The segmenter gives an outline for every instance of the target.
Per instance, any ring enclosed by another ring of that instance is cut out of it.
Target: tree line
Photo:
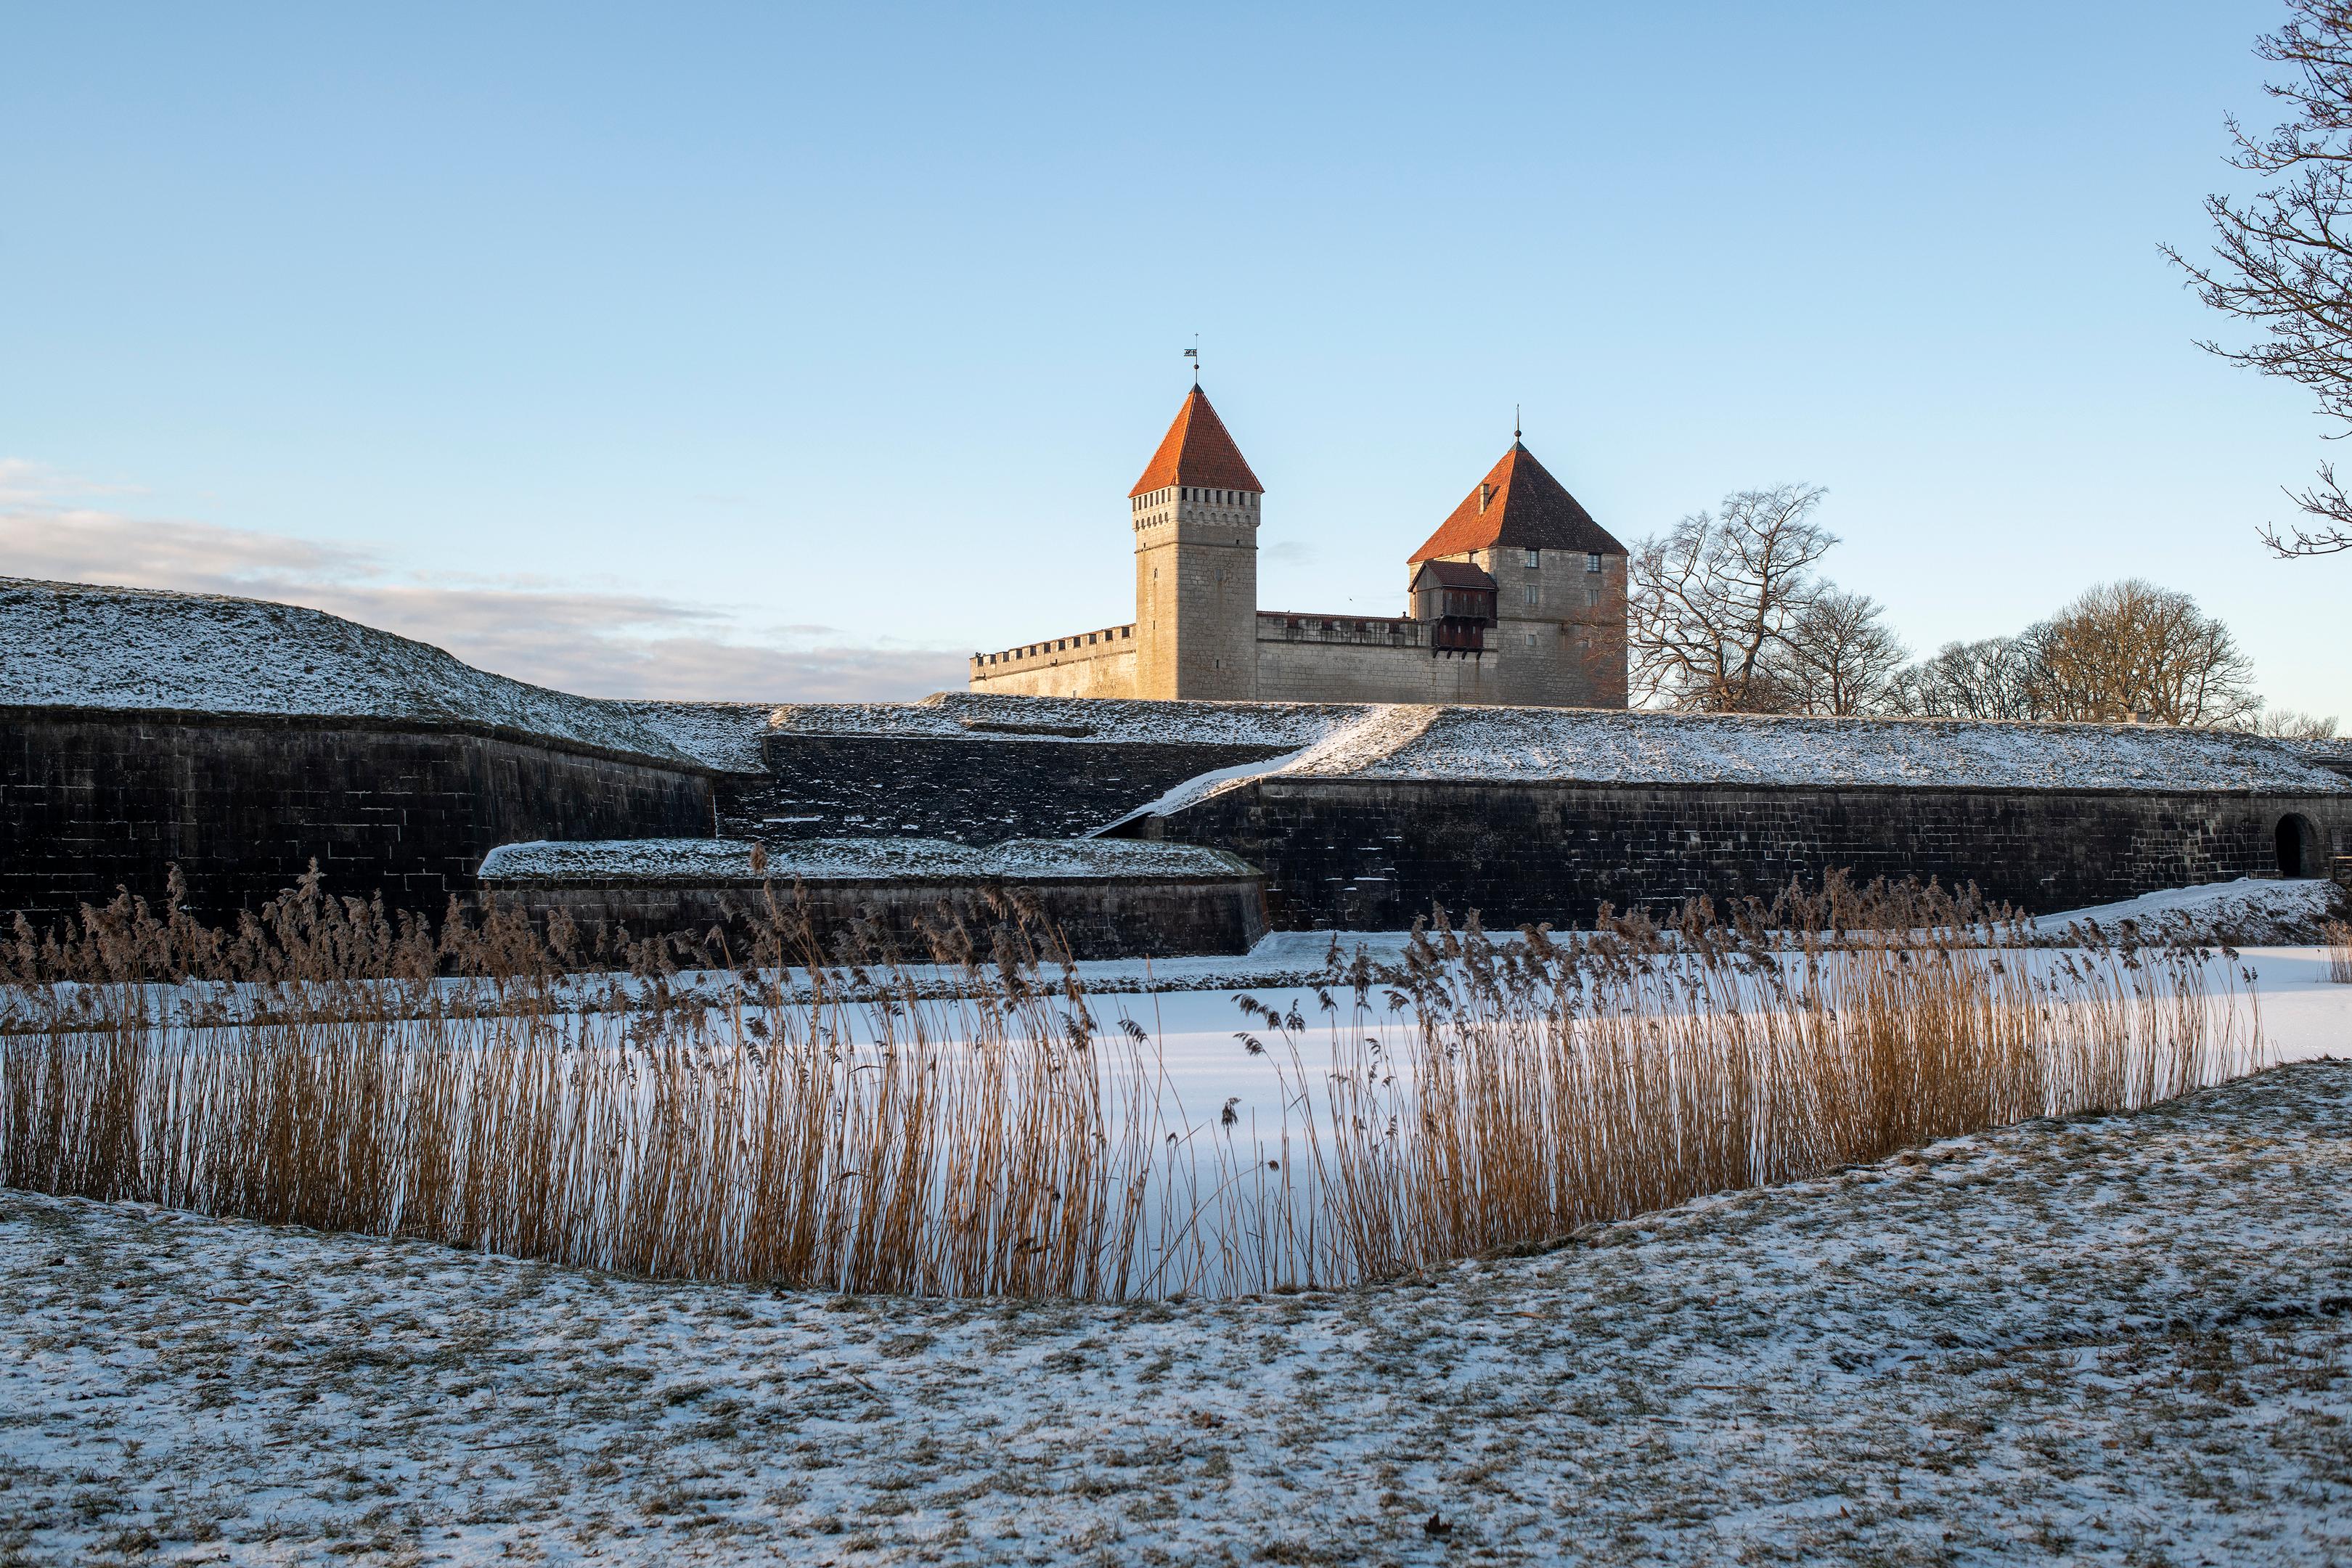
[[[2265,709],[2252,684],[2252,666],[2223,622],[2202,612],[2189,595],[2134,578],[2092,586],[2050,617],[2012,635],[1948,644],[1915,661],[1874,598],[1837,587],[1817,566],[1840,540],[1818,521],[1822,486],[1787,484],[1737,493],[1636,545],[1629,563],[1629,664],[1635,705],[1706,711],[2136,722],[2248,729],[2294,739],[2333,735],[2336,721]]]

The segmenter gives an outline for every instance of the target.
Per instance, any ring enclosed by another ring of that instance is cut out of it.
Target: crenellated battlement
[[[997,677],[1024,670],[1051,667],[1075,658],[1090,659],[1133,652],[1134,623],[1018,646],[992,653],[975,653],[969,661],[975,679]]]

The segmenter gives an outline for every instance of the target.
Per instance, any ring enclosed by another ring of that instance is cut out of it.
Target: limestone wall
[[[1138,513],[1135,529],[1138,660],[1135,696],[1158,699],[1249,700],[1256,696],[1254,623],[1256,614],[1256,539],[1259,498],[1242,492],[1202,492],[1233,498],[1228,501],[1199,500],[1181,492],[1162,506]]]
[[[1256,644],[1258,693],[1262,700],[1486,704],[1499,701],[1501,659],[1497,657],[1435,656],[1421,642],[1389,643],[1377,629],[1389,624],[1374,620],[1371,635],[1329,634],[1285,627],[1285,616],[1263,616]],[[1330,624],[1326,617],[1290,617]]]
[[[971,690],[1019,696],[1126,699],[1135,695],[1137,656],[1132,641],[1095,647],[1081,647],[1033,658],[1021,667],[994,670],[975,667],[969,687]]]
[[[1625,619],[1626,563],[1622,555],[1601,554],[1597,572],[1584,552],[1545,551],[1529,566],[1524,549],[1475,551],[1464,557],[1496,579],[1498,624],[1486,634],[1499,664],[1488,701],[1524,706],[1624,708],[1627,700]]]
[[[1137,675],[1135,626],[1130,624],[1055,637],[973,657],[969,662],[969,689],[1006,695],[1117,699],[1133,697]]]

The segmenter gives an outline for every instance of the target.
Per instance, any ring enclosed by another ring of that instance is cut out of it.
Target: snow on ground
[[[615,706],[474,669],[439,648],[309,608],[231,596],[0,578],[0,704],[372,719],[493,726],[674,763],[690,759]]]
[[[2352,781],[2281,742],[2235,732],[2153,726],[2002,722],[1940,719],[1853,719],[1495,707],[1125,701],[940,693],[917,703],[798,705],[776,708],[772,721],[777,732],[1251,743],[1286,747],[1286,754],[1201,774],[1145,809],[1164,813],[1258,777],[1367,777],[1517,782],[1545,780],[1623,784],[1709,783],[1766,786],[1944,786],[2159,792],[2226,789],[2315,795],[2352,794]]]
[[[1513,781],[1555,779],[1609,784],[1696,783],[1771,785],[1909,785],[2153,791],[2246,789],[2321,795],[2352,793],[2352,781],[2313,765],[2281,742],[2232,732],[2146,726],[1662,713],[1573,710],[1448,707],[1428,710],[1426,722],[1399,725],[1395,745],[1333,746],[1287,767],[1287,775]]]
[[[1288,749],[1310,745],[1339,727],[1359,721],[1373,710],[1364,705],[1042,698],[943,691],[912,703],[780,705],[772,721],[776,732],[919,738],[1060,739],[1102,742],[1173,742],[1268,745]]]
[[[2243,879],[2154,892],[2126,900],[2039,917],[2032,924],[2044,937],[2063,938],[2070,926],[2095,923],[2112,935],[2126,921],[2137,923],[2146,939],[2191,942],[2226,942],[2235,946],[2305,944],[2322,941],[2322,922],[2346,918],[2351,900],[2342,887],[2327,879]]]
[[[0,1194],[0,1562],[811,1563],[2333,1563],[2352,1550],[2352,1063],[2294,1066],[2129,1117],[2030,1123],[1783,1189],[1727,1194],[1588,1234],[1550,1255],[1472,1263],[1345,1294],[1124,1307],[919,1301],[638,1281],[391,1242],[215,1221],[141,1207]]]
[[[791,841],[768,847],[763,869],[753,869],[751,842],[711,839],[653,839],[592,841],[533,841],[497,847],[485,858],[479,874],[488,880],[562,883],[623,881],[788,884],[794,879],[835,881],[1143,879],[1255,877],[1260,874],[1238,858],[1213,847],[1128,840],[1013,838],[978,850],[951,841],[916,837],[889,838],[824,838]]]
[[[2307,762],[2352,777],[2352,736],[2332,736],[2320,739],[2287,742],[2289,746]]]
[[[647,700],[600,700],[601,706],[616,711],[705,765],[722,772],[765,773],[766,766],[760,742],[766,731],[774,704],[708,701],[679,701]]]

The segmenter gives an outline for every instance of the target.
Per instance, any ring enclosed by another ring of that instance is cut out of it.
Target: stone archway
[[[2298,813],[2289,813],[2280,818],[2273,832],[2277,875],[2292,879],[2324,877],[2327,874],[2326,857],[2316,828],[2310,819]]]

